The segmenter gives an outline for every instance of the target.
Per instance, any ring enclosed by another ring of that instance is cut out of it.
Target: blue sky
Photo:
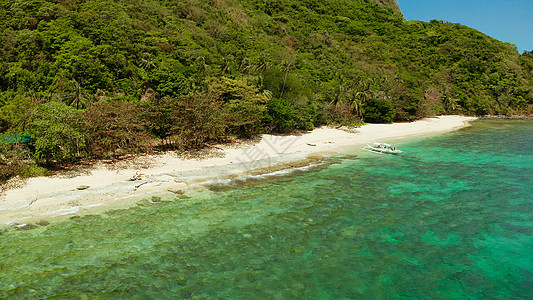
[[[460,23],[478,30],[486,34],[504,42],[508,42],[516,45],[521,54],[524,50],[533,51],[533,0],[509,0],[505,1],[499,0],[448,0],[444,1],[430,0],[397,0],[403,14],[407,20],[414,20],[429,21],[433,19],[443,20],[454,23]]]

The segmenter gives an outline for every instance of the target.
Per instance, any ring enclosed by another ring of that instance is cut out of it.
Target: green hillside
[[[35,0],[1,1],[0,20],[0,130],[6,132],[28,132],[34,135],[36,160],[48,163],[75,160],[81,157],[105,157],[153,148],[149,141],[156,137],[175,147],[198,147],[207,141],[250,135],[260,132],[306,129],[323,124],[355,124],[361,119],[370,122],[406,121],[443,113],[486,114],[533,114],[533,55],[529,52],[520,55],[513,45],[501,42],[466,26],[439,21],[423,22],[405,20],[394,0],[206,0],[121,0],[117,1]],[[119,120],[130,119],[127,126]]]

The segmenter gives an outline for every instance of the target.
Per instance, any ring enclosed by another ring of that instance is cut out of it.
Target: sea
[[[0,233],[0,299],[533,299],[533,121],[507,120],[479,120],[460,130],[436,136],[386,141],[403,150],[401,155],[377,154],[355,149],[328,159],[322,165],[261,176],[209,183],[195,192],[157,201],[142,201],[131,207],[72,217],[19,229],[11,228]]]

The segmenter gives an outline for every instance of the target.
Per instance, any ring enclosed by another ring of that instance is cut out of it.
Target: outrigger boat
[[[371,145],[366,145],[363,149],[368,151],[380,153],[393,154],[399,154],[404,152],[394,147],[389,144],[383,143],[375,142]]]

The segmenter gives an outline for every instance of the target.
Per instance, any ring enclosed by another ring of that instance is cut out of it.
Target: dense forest
[[[513,45],[501,42],[469,27],[437,20],[426,22],[405,20],[394,0],[115,0],[86,1],[82,0],[0,0],[0,141],[0,181],[16,175],[32,176],[46,171],[42,168],[83,160],[116,157],[130,153],[145,152],[163,147],[181,149],[201,147],[210,142],[218,142],[265,132],[285,132],[298,129],[307,130],[323,124],[355,125],[364,122],[410,121],[427,116],[455,113],[474,115],[497,114],[517,114],[528,115],[533,113],[533,52],[520,54]]]

